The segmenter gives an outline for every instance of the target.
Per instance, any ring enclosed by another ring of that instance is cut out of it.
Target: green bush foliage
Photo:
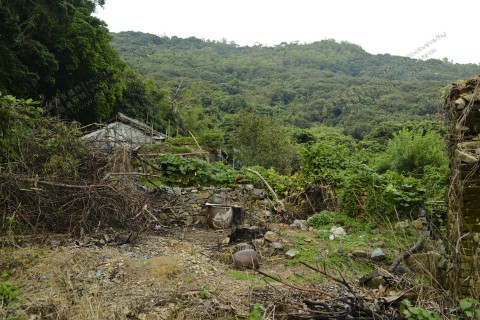
[[[363,149],[366,145],[339,138],[327,140],[321,140],[313,144],[303,146],[300,152],[302,163],[303,175],[311,179],[320,179],[333,186],[337,195],[342,212],[352,216],[357,216],[366,213],[379,217],[393,217],[394,214],[409,215],[428,205],[428,200],[441,200],[447,183],[448,163],[444,142],[438,135],[437,131],[400,129],[397,133],[392,133],[392,138],[385,143],[386,147],[385,151],[378,154],[370,152],[370,145]],[[377,163],[377,171],[366,163]],[[371,160],[376,157],[377,162]]]
[[[266,309],[265,308],[262,304],[256,303],[255,303],[252,308],[251,312],[248,315],[246,319],[247,320],[265,320],[265,318],[263,316],[265,312]]]
[[[224,147],[224,133],[220,130],[209,130],[199,135],[198,140],[199,144],[207,150],[212,151],[210,152],[220,150]]]
[[[246,166],[253,166],[258,165],[267,168],[274,168],[282,174],[291,173],[296,159],[296,150],[293,144],[289,140],[288,130],[280,124],[276,122],[270,117],[253,113],[245,112],[241,112],[234,118],[233,129],[229,134],[229,148],[241,165]]]
[[[438,319],[441,317],[438,313],[424,309],[425,308],[420,308],[413,306],[409,300],[406,299],[401,302],[400,308],[400,312],[403,314],[407,314],[407,319],[410,320],[433,320]]]
[[[446,147],[445,142],[435,131],[429,131],[425,133],[418,131],[414,131],[406,129],[402,129],[398,133],[394,133],[392,139],[388,141],[387,147],[384,154],[379,158],[377,166],[379,172],[384,172],[388,170],[394,171],[403,174],[420,176],[424,174],[427,167],[433,167],[440,168],[448,166],[448,158],[446,152]]]
[[[300,171],[292,175],[283,175],[279,173],[273,168],[267,169],[260,166],[255,166],[251,168],[253,169],[262,175],[269,184],[275,191],[277,195],[285,197],[293,193],[301,191],[306,185],[305,179]]]
[[[7,307],[16,301],[20,301],[21,300],[20,289],[18,285],[18,284],[12,282],[4,281],[0,281],[0,307]]]
[[[382,175],[375,173],[372,169],[365,167],[364,169],[348,176],[345,181],[339,194],[339,200],[342,211],[352,216],[356,216],[365,212],[379,217],[388,216],[392,217],[395,213],[408,214],[418,209],[424,205],[426,200],[426,190],[419,179],[412,177],[407,177],[394,172],[388,172]]]
[[[473,319],[480,320],[480,302],[472,298],[464,298],[459,301],[460,308],[465,316],[469,319]]]
[[[335,219],[335,216],[337,213],[326,210],[324,210],[319,213],[316,213],[309,217],[307,221],[309,226],[319,229],[323,227],[328,226],[334,223]]]
[[[345,171],[351,164],[349,159],[350,151],[347,146],[343,144],[339,144],[329,140],[323,140],[311,145],[307,146],[300,149],[300,155],[302,159],[302,163],[301,167],[306,176],[315,177],[320,177],[328,183],[337,186],[341,184],[344,178]]]
[[[2,125],[0,129],[0,166],[10,172],[69,177],[78,177],[81,161],[87,154],[85,146],[79,139],[79,132],[61,121],[57,118],[45,116],[43,110],[38,107],[38,102],[20,99],[8,95],[0,97],[0,121]]]
[[[366,221],[360,221],[357,219],[347,215],[342,212],[334,212],[326,210],[314,214],[307,219],[308,225],[320,230],[331,227],[333,225],[339,225],[344,227],[350,230],[355,230],[355,232],[362,231],[368,232],[371,228],[370,224]]]

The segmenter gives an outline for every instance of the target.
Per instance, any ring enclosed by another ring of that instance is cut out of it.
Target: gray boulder
[[[303,220],[295,219],[293,223],[291,224],[290,225],[291,228],[297,228],[302,230],[306,230],[308,229],[308,225],[307,220]]]
[[[375,248],[371,253],[371,259],[374,261],[381,261],[386,259],[386,255],[385,254],[382,250],[381,248]]]
[[[272,245],[273,248],[277,250],[282,250],[283,248],[283,244],[279,242],[273,242]]]
[[[257,269],[259,266],[259,260],[258,255],[256,251],[252,249],[246,249],[236,252],[233,256],[233,263],[235,268],[242,269],[248,268],[251,269]]]
[[[295,250],[288,250],[285,254],[287,258],[292,259],[299,255],[299,252]]]

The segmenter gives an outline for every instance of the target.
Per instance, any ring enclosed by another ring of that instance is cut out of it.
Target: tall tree
[[[233,152],[242,165],[259,165],[268,168],[274,168],[283,173],[287,173],[291,170],[296,157],[296,151],[294,146],[289,140],[289,133],[283,126],[275,122],[270,117],[242,111],[234,117],[232,125],[234,128],[230,133],[228,141]]]

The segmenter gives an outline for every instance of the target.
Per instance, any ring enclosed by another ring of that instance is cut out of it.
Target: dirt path
[[[17,312],[18,319],[234,319],[249,313],[260,291],[277,290],[265,279],[251,270],[240,271],[219,261],[219,251],[229,230],[218,231],[192,228],[187,229],[175,228],[139,236],[130,243],[119,245],[104,245],[101,240],[102,236],[78,240],[60,236],[50,237],[41,245],[32,244],[11,250],[4,249],[3,267],[8,266],[12,274],[12,280],[20,284],[24,300],[22,312]],[[272,256],[261,259],[261,270],[269,274],[278,275],[287,280],[306,272],[305,268],[286,265],[282,257]],[[283,285],[274,283],[276,289]],[[272,294],[283,294],[279,291]]]

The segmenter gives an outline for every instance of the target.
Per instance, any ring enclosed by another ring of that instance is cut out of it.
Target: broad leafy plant
[[[0,307],[7,307],[13,303],[16,302],[21,301],[20,289],[18,285],[17,284],[12,282],[4,281],[5,282],[0,282]]]
[[[440,318],[440,315],[438,313],[424,309],[425,308],[420,308],[413,306],[409,300],[405,299],[406,300],[403,300],[400,306],[400,311],[401,313],[406,315],[408,320],[435,320]]]
[[[228,166],[221,163],[209,163],[197,158],[185,158],[170,154],[157,157],[156,162],[161,165],[162,170],[163,182],[168,185],[173,186],[187,187],[188,186],[213,186],[224,187],[232,185],[236,183],[237,179],[240,179],[242,173]]]

